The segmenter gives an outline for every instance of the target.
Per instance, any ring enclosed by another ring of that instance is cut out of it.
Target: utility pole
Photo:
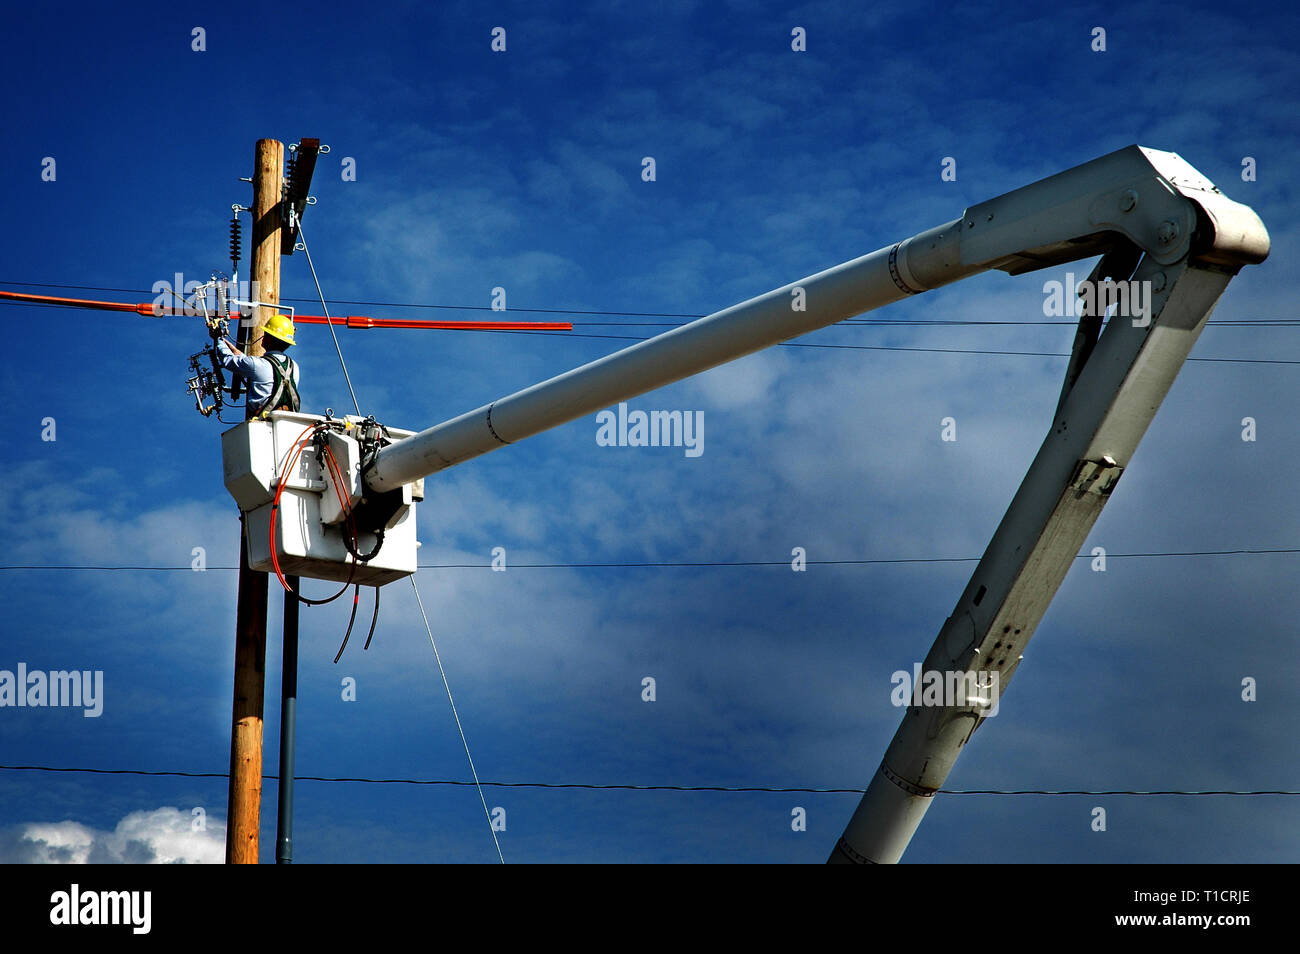
[[[259,851],[268,575],[248,569],[247,544],[241,529],[241,549],[238,591],[226,849],[226,863],[257,864]],[[281,221],[284,145],[275,139],[257,140],[253,181],[251,260],[250,273],[252,300],[278,304],[280,291]],[[260,306],[253,309],[254,324],[246,337],[246,353],[253,356],[262,355],[262,326],[269,316]]]

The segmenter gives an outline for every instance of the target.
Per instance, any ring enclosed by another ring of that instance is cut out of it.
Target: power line
[[[872,319],[850,318],[837,323],[842,325],[925,326],[1075,326],[1078,321],[1065,319],[1033,321],[956,319]],[[596,317],[623,317],[676,318],[691,321],[707,315],[696,313],[651,312],[547,307],[510,307],[508,311],[531,314],[582,315]],[[332,299],[324,299],[330,303],[376,307],[421,308],[439,310],[500,312],[489,305],[461,305],[442,303]],[[142,289],[55,283],[0,281],[0,285],[23,287],[112,292],[137,295],[155,295],[155,291]],[[1228,319],[1209,319],[1207,325],[1263,327],[1300,327],[1300,317],[1294,318]],[[667,323],[615,322],[616,326],[680,326]],[[286,297],[282,301],[314,302],[319,299]],[[574,324],[597,324],[589,321]]]
[[[1069,353],[1008,350],[855,345],[809,342],[778,342],[775,347],[836,350],[1069,358]],[[512,334],[536,337],[549,335],[569,339],[645,341],[654,336],[486,329],[445,329],[470,334]],[[1054,324],[1058,322],[938,321],[847,319],[837,324],[913,326],[940,325],[1025,325]],[[681,317],[691,319],[705,316],[539,308],[511,308],[513,312],[540,314],[583,314],[609,316]],[[454,305],[374,302],[322,299],[322,303],[371,305],[469,311],[496,311],[489,306],[466,306]],[[1273,359],[1189,357],[1188,362],[1276,365],[1300,365],[1300,359]],[[131,292],[135,290],[88,286],[7,282],[0,283],[34,287]],[[1260,319],[1257,327],[1300,327],[1300,319]],[[1223,321],[1223,325],[1256,326],[1251,320]],[[37,303],[23,303],[27,307],[61,308],[66,306]],[[312,301],[316,300],[285,297],[282,301]],[[623,327],[634,326],[639,323],[608,323]],[[1059,322],[1074,326],[1075,322]]]
[[[300,221],[298,227],[298,238],[301,242],[303,249],[324,313],[326,320],[341,366],[347,387],[354,403],[354,407],[358,417],[362,416],[358,401],[355,393],[334,327],[334,323],[330,318],[329,310],[304,236]]]
[[[1078,321],[1063,319],[1044,320],[920,319],[848,318],[835,323],[836,326],[858,325],[865,326],[924,327],[928,326],[945,327],[1055,327],[1060,326],[1077,327]],[[1300,319],[1217,319],[1207,321],[1207,325],[1222,327],[1257,327],[1300,328]],[[616,321],[607,322],[578,320],[571,323],[577,326],[644,327],[681,327],[684,322],[670,322]]]
[[[1003,350],[854,345],[802,342],[778,342],[775,347],[865,351],[906,352],[1008,356],[1028,356],[1070,358],[1070,353]],[[612,340],[647,341],[651,336],[596,334],[565,332],[496,330],[489,333],[498,334],[524,334],[536,337],[555,336],[570,339],[605,339]],[[1277,359],[1223,358],[1188,357],[1185,361],[1192,362],[1299,365],[1300,360]]]
[[[840,350],[1008,356],[1024,356],[1070,358],[1070,354],[1062,352],[1038,352],[1007,350],[854,345],[808,342],[778,342],[774,347]],[[513,335],[526,335],[532,337],[554,336],[569,339],[589,339],[645,341],[654,336],[631,335],[591,334],[567,332],[516,330],[493,328],[476,328],[472,329],[442,329],[446,333]],[[1300,360],[1277,359],[1188,357],[1187,362],[1249,364],[1298,365]],[[41,303],[23,303],[23,307],[50,308],[61,308],[66,306]],[[545,311],[539,309],[510,309],[517,312],[532,312]],[[894,321],[895,325],[911,325],[911,321]],[[287,298],[283,301],[302,300]]]
[[[412,583],[417,602],[446,692],[454,719],[467,759],[473,778],[473,783],[478,793],[495,847],[501,864],[505,864],[499,841],[496,834],[496,829],[486,802],[462,724],[456,708],[450,687],[422,601],[414,575],[408,577]]]
[[[595,316],[620,316],[694,319],[705,316],[700,314],[653,312],[639,312],[550,308],[528,308],[512,307],[508,311],[544,314],[579,314]],[[455,305],[439,303],[425,303],[327,299],[331,303],[383,307],[425,308],[440,310],[475,311],[500,311],[489,306]],[[0,285],[99,291],[138,295],[155,295],[155,291],[131,288],[48,283],[18,282],[0,280]],[[317,299],[284,297],[282,301],[312,302]]]
[[[511,563],[510,569],[678,568],[703,568],[789,566],[790,560],[764,561],[670,561]],[[1300,548],[1240,548],[1234,549],[1179,551],[1107,552],[1106,559],[1293,554],[1300,553]],[[30,564],[0,565],[0,571],[21,570],[52,571],[194,571],[192,565]],[[886,558],[831,560],[804,560],[805,565],[840,566],[967,563],[979,562],[980,557],[946,558],[919,558]],[[453,564],[436,564],[418,564],[418,569],[491,569],[491,563]],[[238,570],[235,565],[209,565],[206,570]],[[1089,560],[1094,558],[1091,553],[1076,554],[1075,560]]]
[[[295,775],[294,780],[333,783],[468,787],[476,786],[504,788],[574,790],[822,794],[865,794],[864,788],[692,785],[664,785],[621,783],[583,783],[474,781],[470,780],[311,776]],[[1037,789],[995,790],[991,789],[973,790],[939,789],[938,794],[993,796],[1300,796],[1300,790],[1056,790]],[[27,765],[0,765],[0,770],[135,776],[226,779],[229,773],[168,771]],[[278,781],[278,776],[266,774],[262,779]]]
[[[939,789],[940,794],[965,795],[1027,796],[1293,796],[1300,795],[1300,791],[1294,790],[955,790]]]

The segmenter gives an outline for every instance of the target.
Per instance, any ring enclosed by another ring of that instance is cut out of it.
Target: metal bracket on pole
[[[286,211],[292,213],[285,216],[285,226],[282,230],[281,254],[288,256],[293,254],[298,233],[298,225],[307,205],[315,201],[308,198],[318,154],[328,151],[328,147],[322,147],[318,138],[304,138],[295,146],[291,146],[292,156],[288,172],[288,179],[285,197]]]

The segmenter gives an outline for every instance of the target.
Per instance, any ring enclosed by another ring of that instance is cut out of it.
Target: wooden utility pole
[[[237,611],[230,768],[226,842],[226,863],[257,863],[259,851],[268,575],[248,569],[247,545],[242,532]],[[251,300],[278,304],[280,288],[281,228],[281,206],[284,160],[284,143],[266,138],[256,142],[253,181],[251,261]],[[254,324],[247,337],[246,353],[255,356],[262,354],[262,326],[272,313],[257,306],[254,310]]]

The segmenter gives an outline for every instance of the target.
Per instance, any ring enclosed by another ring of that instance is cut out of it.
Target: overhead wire
[[[869,319],[849,318],[838,324],[923,325],[1076,325],[1076,321],[1063,319],[1036,321],[957,319]],[[700,313],[652,312],[546,307],[511,307],[509,311],[522,313],[584,315],[602,317],[637,317],[695,319],[707,316]],[[326,299],[335,304],[465,311],[499,311],[489,305],[462,305],[442,303],[335,299]],[[127,294],[154,294],[153,290],[104,286],[92,286],[76,284],[21,282],[0,280],[0,284],[24,287],[115,292]],[[1300,317],[1292,318],[1228,319],[1209,319],[1206,324],[1221,326],[1300,327]],[[310,302],[319,299],[283,297],[282,301]]]
[[[467,759],[485,814],[494,844],[501,864],[505,863],[491,815],[486,802],[461,721],[456,708],[450,687],[419,592],[414,573],[410,578],[419,608],[446,692]]]
[[[301,241],[308,265],[314,282],[327,320],[327,324],[340,361],[344,377],[358,417],[363,416],[354,390],[334,327],[329,311],[307,244],[300,219],[297,224],[298,230],[297,236]]]
[[[776,347],[832,350],[1068,358],[1070,353],[1025,351],[1001,349],[938,348],[883,345],[860,345],[817,342],[788,342],[777,342]],[[1017,321],[866,319],[847,319],[832,326],[847,325],[895,326],[900,327],[954,325],[1027,326],[1052,324],[1075,325],[1072,321],[1053,322]],[[524,334],[532,336],[549,335],[574,339],[645,341],[654,336],[601,334],[505,329],[444,329],[450,331],[466,331],[478,334]],[[1187,357],[1187,362],[1268,365],[1300,365],[1300,359],[1207,357]],[[568,309],[512,308],[515,312],[545,314],[578,314],[697,318],[705,316],[645,313],[584,311]],[[337,304],[379,305],[389,307],[412,307],[467,311],[495,311],[488,306],[451,305],[333,300]],[[1209,321],[1208,325],[1263,327],[1300,327],[1300,319],[1225,320]],[[1,284],[39,287],[132,292],[136,290],[90,286],[6,282]],[[344,374],[358,414],[359,406],[344,364]],[[644,323],[585,323],[633,328]],[[337,351],[338,341],[331,319],[328,323]],[[51,304],[25,303],[29,307],[64,307]],[[286,298],[282,301],[306,301],[310,299]],[[323,295],[319,300],[328,313]],[[582,326],[584,322],[574,322],[575,326]]]
[[[778,342],[775,347],[865,351],[906,352],[1008,356],[1028,356],[1070,358],[1069,353],[1004,350],[855,345],[807,342],[787,342]],[[538,336],[561,336],[567,338],[606,339],[636,341],[645,341],[654,336],[617,335],[538,331],[526,332],[507,330],[495,330],[493,334],[528,334]],[[1219,358],[1189,357],[1186,361],[1197,362],[1300,365],[1300,360],[1280,359]]]
[[[863,795],[866,789],[854,788],[787,786],[747,786],[558,782],[428,779],[352,776],[313,776],[295,775],[295,780],[334,783],[463,787],[566,790],[749,793],[842,794]],[[1064,789],[938,789],[937,794],[980,796],[1116,796],[1283,797],[1300,796],[1300,790],[1274,789],[1235,790],[1217,789],[1188,790]],[[24,765],[0,765],[0,771],[27,771],[53,773],[227,779],[230,773]],[[277,780],[279,776],[266,774],[263,780]]]

